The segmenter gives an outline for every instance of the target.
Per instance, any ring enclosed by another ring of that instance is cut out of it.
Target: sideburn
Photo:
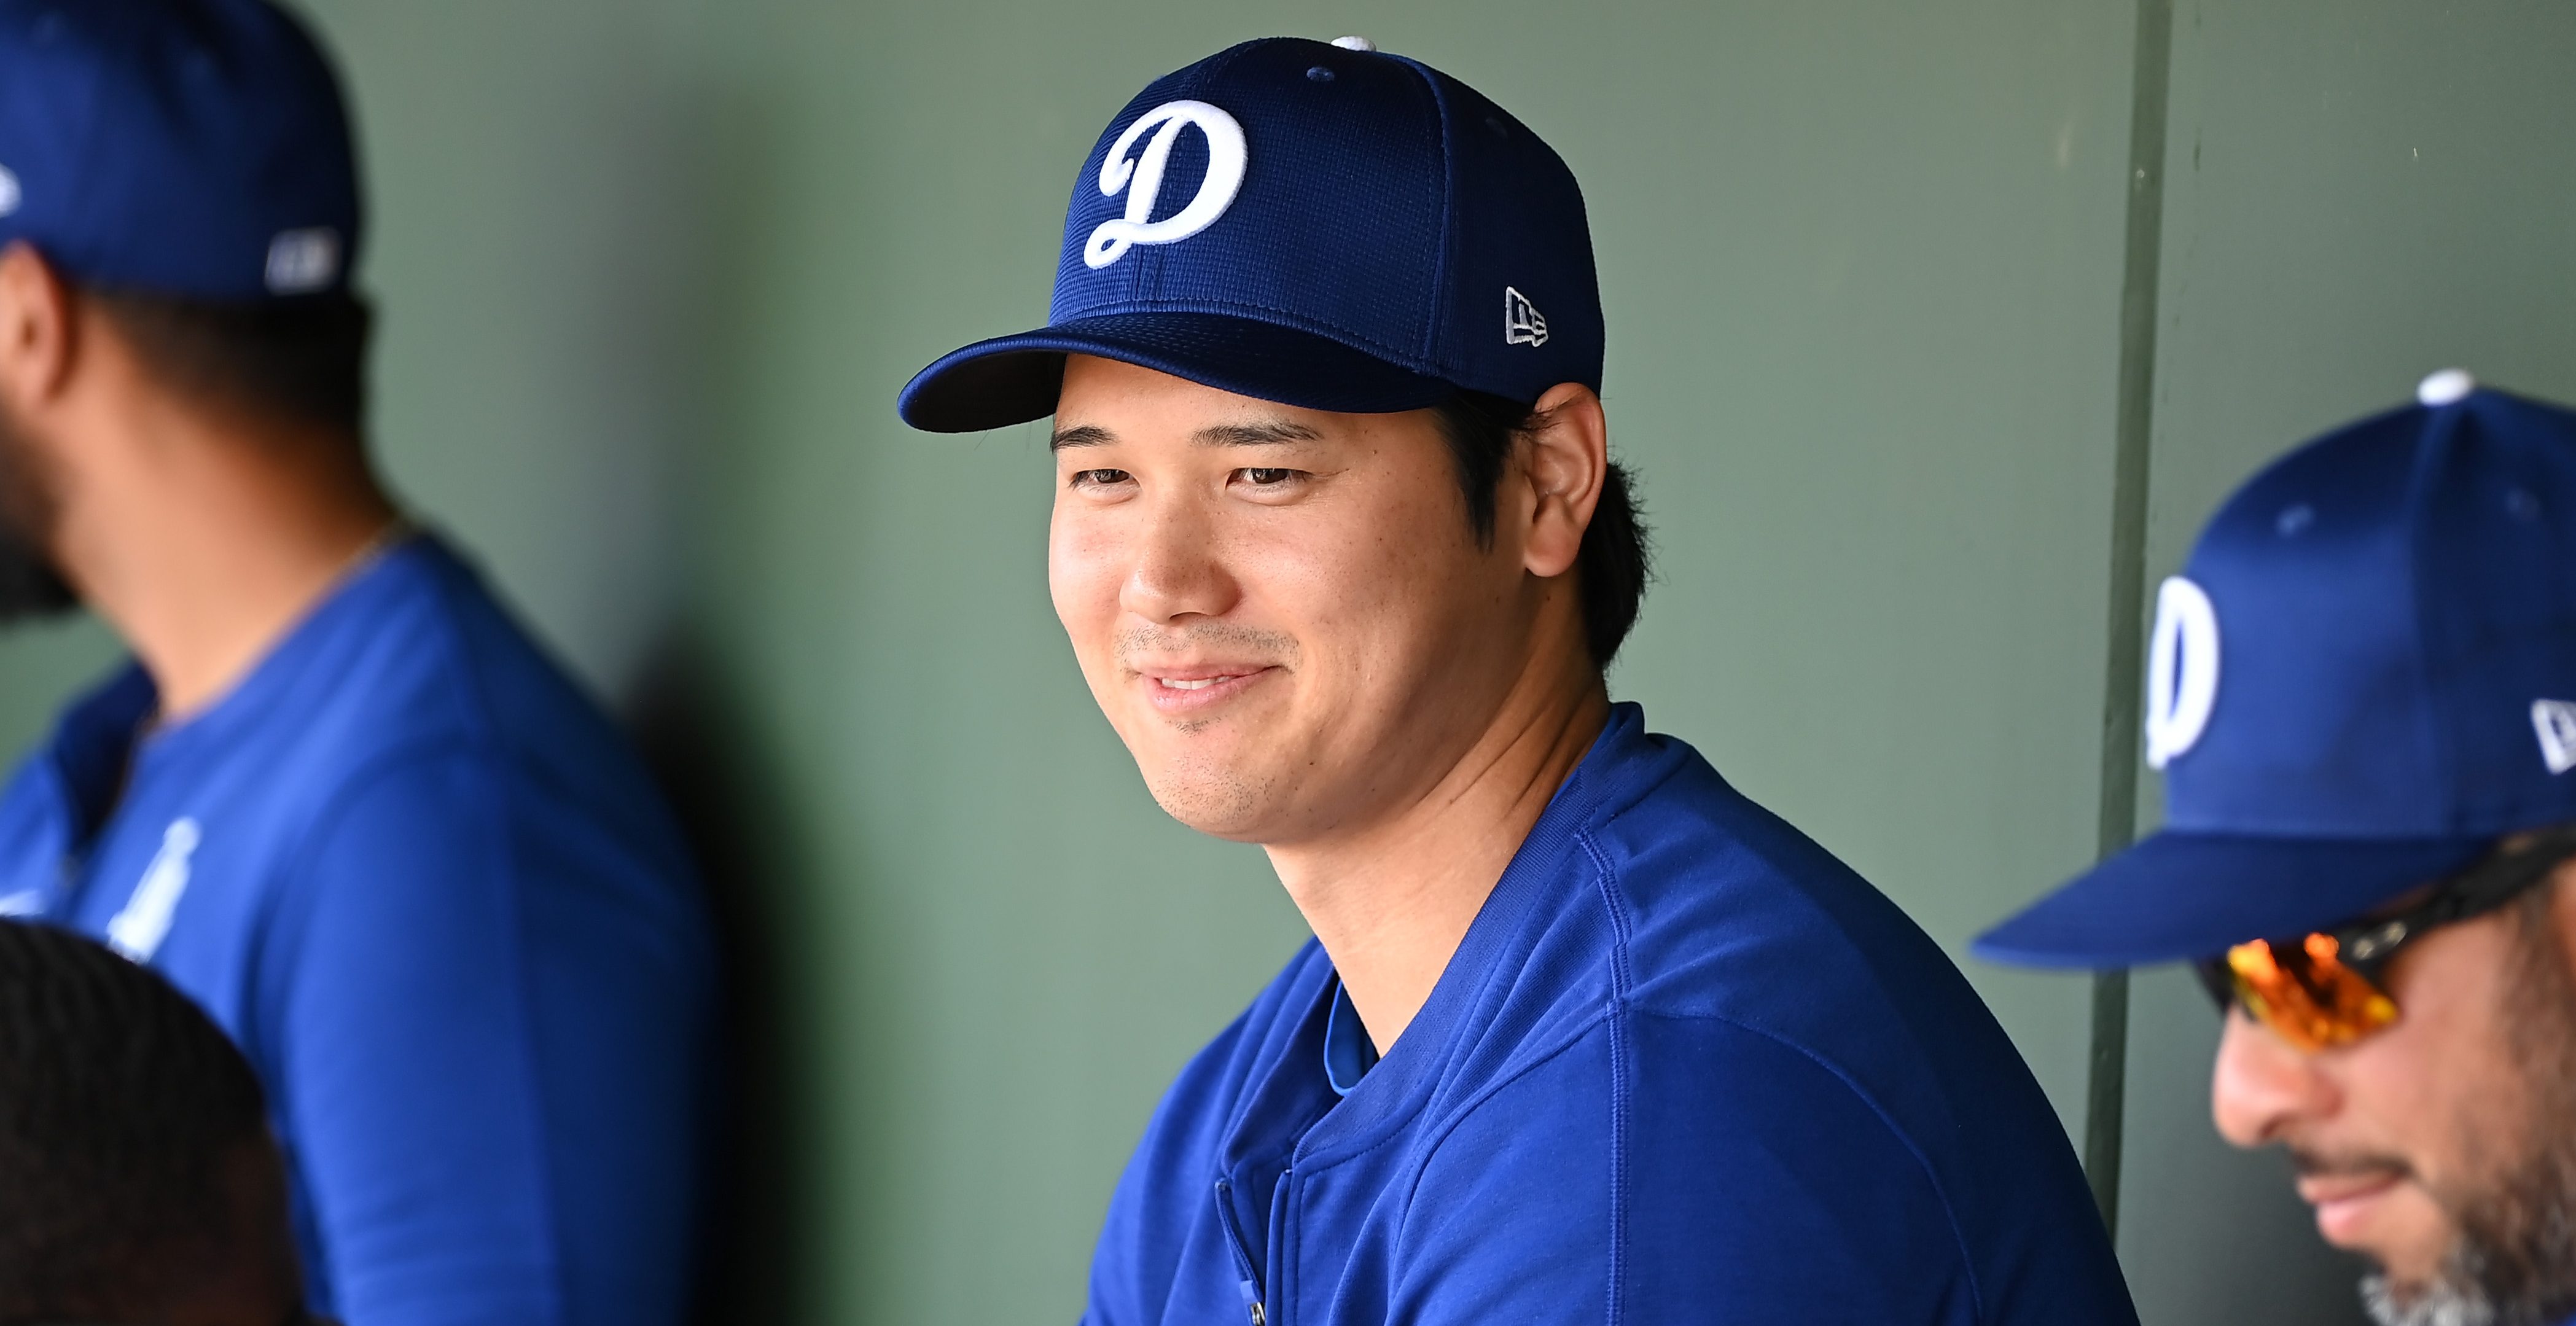
[[[0,408],[0,625],[22,619],[56,616],[78,607],[78,597],[46,551],[58,519],[58,504],[40,461],[4,408]]]
[[[2556,925],[2556,884],[2519,899],[2509,916],[2517,932],[2507,990],[2508,1045],[2526,1088],[2520,1143],[2489,1176],[2486,1191],[2466,1196],[2454,1212],[2461,1232],[2452,1274],[2483,1289],[2499,1326],[2554,1326],[2576,1311],[2576,1131],[2569,1122],[2576,1119],[2576,971]]]

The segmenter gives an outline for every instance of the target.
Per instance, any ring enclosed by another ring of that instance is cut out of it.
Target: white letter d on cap
[[[1087,266],[1097,271],[1116,262],[1135,244],[1170,244],[1201,232],[1225,213],[1242,183],[1247,163],[1245,138],[1239,122],[1217,106],[1194,100],[1178,100],[1153,108],[1129,126],[1111,146],[1100,167],[1099,188],[1107,198],[1129,191],[1124,215],[1101,223],[1089,236],[1082,253]],[[1195,125],[1205,137],[1209,160],[1199,191],[1180,212],[1159,221],[1148,220],[1160,194],[1169,157],[1182,126]],[[1128,153],[1148,130],[1157,130],[1139,158],[1130,159]]]
[[[2150,645],[2145,720],[2146,762],[2159,770],[2194,746],[2205,730],[2213,710],[2219,678],[2220,639],[2214,607],[2202,588],[2178,575],[2164,581],[2158,593],[2157,617]]]

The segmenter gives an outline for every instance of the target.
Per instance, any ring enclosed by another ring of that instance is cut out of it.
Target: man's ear
[[[1533,407],[1539,425],[1524,435],[1518,448],[1524,474],[1532,492],[1531,525],[1524,544],[1524,567],[1532,574],[1545,579],[1564,574],[1576,564],[1584,536],[1602,494],[1608,470],[1606,420],[1601,401],[1590,387],[1566,382],[1548,390]]]
[[[15,240],[0,249],[0,402],[23,416],[62,394],[74,363],[76,322],[71,289],[34,248],[24,240]]]

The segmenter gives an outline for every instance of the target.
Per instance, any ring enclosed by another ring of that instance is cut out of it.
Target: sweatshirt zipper
[[[1215,1201],[1221,1224],[1227,1236],[1238,1272],[1239,1285],[1251,1326],[1266,1326],[1267,1316],[1258,1275],[1254,1267],[1242,1229],[1231,1200],[1231,1183],[1221,1176],[1215,1182]]]

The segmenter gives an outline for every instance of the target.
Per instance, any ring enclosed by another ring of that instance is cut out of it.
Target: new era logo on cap
[[[2576,767],[2576,702],[2539,698],[2531,705],[2531,719],[2537,735],[2545,764],[2554,776]]]
[[[1978,940],[1977,951],[2011,961],[2111,966],[2206,956],[2251,939],[2300,933],[2347,922],[2480,857],[2504,837],[2576,821],[2576,563],[2576,411],[2479,387],[2464,371],[2427,377],[2412,404],[2343,426],[2285,456],[2240,486],[2198,536],[2184,573],[2163,586],[2148,664],[2146,755],[2165,774],[2164,828]]]
[[[338,279],[341,263],[341,246],[338,234],[329,228],[291,230],[277,235],[270,245],[264,278],[270,292],[281,295],[308,294],[330,288]]]
[[[1539,346],[1546,344],[1548,333],[1546,320],[1519,290],[1506,286],[1505,291],[1505,344]]]
[[[362,243],[362,217],[347,121],[332,68],[299,18],[274,0],[0,0],[0,245],[23,239],[64,275],[94,285],[211,301],[252,303],[282,296],[308,297],[344,289]]]

